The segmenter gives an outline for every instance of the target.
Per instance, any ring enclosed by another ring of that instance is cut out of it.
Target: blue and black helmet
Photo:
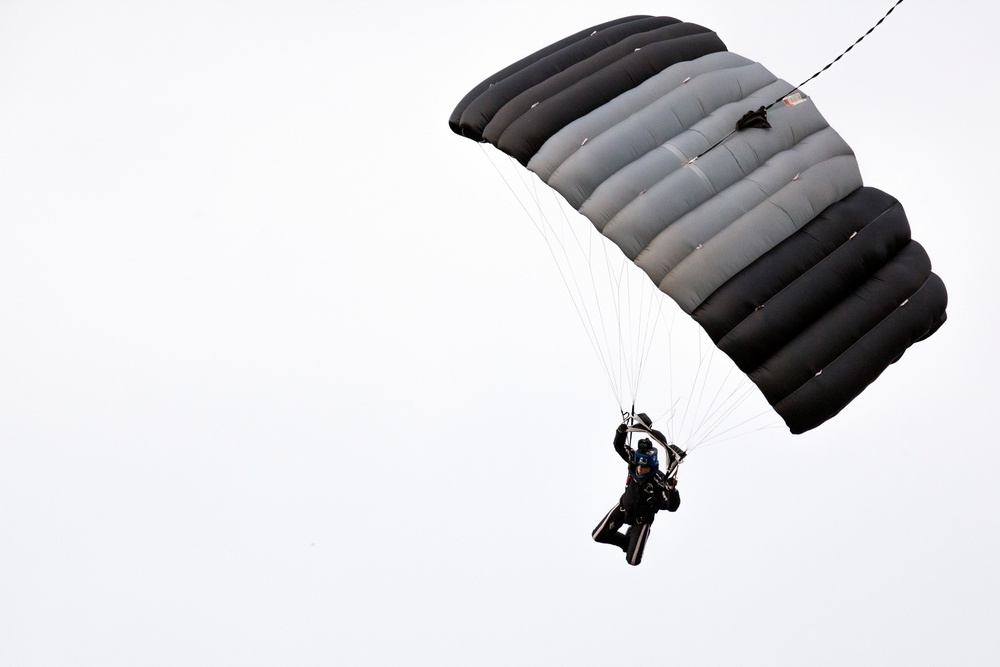
[[[638,448],[633,455],[633,462],[638,466],[646,466],[656,469],[658,466],[658,458],[657,451],[652,445],[649,439],[643,438],[638,443]]]

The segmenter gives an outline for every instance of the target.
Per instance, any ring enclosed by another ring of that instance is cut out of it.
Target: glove
[[[643,425],[647,428],[651,428],[652,422],[648,416],[644,413],[639,413],[633,417],[635,420]]]

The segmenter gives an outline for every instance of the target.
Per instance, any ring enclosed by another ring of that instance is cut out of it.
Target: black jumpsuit
[[[624,425],[618,428],[613,442],[615,450],[630,466],[625,491],[618,502],[607,514],[593,531],[593,539],[599,542],[617,545],[626,553],[626,559],[629,564],[636,565],[640,563],[651,525],[658,510],[676,511],[680,503],[679,491],[668,486],[666,476],[658,469],[650,472],[640,480],[636,474],[636,466],[633,460],[634,450],[626,444],[626,431]],[[625,534],[618,532],[623,524],[631,526]]]

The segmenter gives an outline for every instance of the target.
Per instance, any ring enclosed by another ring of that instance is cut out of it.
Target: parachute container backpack
[[[912,237],[902,206],[893,196],[863,184],[854,152],[823,118],[811,99],[755,62],[731,52],[712,30],[668,17],[631,16],[584,29],[530,55],[491,76],[470,91],[453,112],[449,123],[454,132],[478,142],[488,142],[513,158],[565,198],[689,315],[754,383],[793,433],[804,433],[836,415],[912,345],[934,333],[946,319],[947,292],[923,248]]]

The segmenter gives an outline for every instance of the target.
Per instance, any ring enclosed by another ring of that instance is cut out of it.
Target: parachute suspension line
[[[708,362],[705,368],[705,373],[698,389],[696,402],[695,403],[694,415],[705,415],[705,411],[702,407],[705,391],[708,385],[707,379],[711,371],[713,360],[714,362],[715,347],[709,349],[707,356]],[[696,422],[692,428],[690,437],[693,438],[704,426],[707,415]],[[692,395],[694,395],[694,386],[692,389]]]
[[[692,433],[693,444],[690,449],[695,449],[706,441],[710,441],[715,435],[716,430],[732,415],[755,390],[744,381],[743,381],[730,391],[729,395],[718,405],[713,404],[711,410]]]
[[[717,383],[717,389],[706,407],[702,409],[700,396],[696,414],[703,415],[697,425],[693,428],[689,437],[694,442],[689,449],[695,449],[701,443],[711,438],[720,425],[727,422],[728,418],[739,409],[749,396],[753,395],[755,390],[749,383],[746,377],[741,376],[725,397],[720,399],[726,386],[731,385],[730,380],[734,373],[735,366],[730,366],[723,380]],[[710,350],[709,368],[714,358],[716,350],[713,346]],[[707,388],[708,382],[703,382],[702,393]]]
[[[663,300],[664,298],[662,293],[654,287],[649,287],[651,297],[648,302],[646,322],[651,324],[651,326],[647,324],[641,345],[641,350],[639,356],[639,363],[636,372],[636,393],[641,383],[644,370],[655,340],[655,336],[658,323],[662,315]],[[655,313],[652,312],[654,305],[656,309]]]
[[[704,367],[705,354],[702,348],[702,340],[699,336],[698,341],[698,362],[695,374],[692,379],[687,392],[687,397],[682,414],[680,427],[683,434],[684,428],[687,422],[687,418],[690,411],[692,397],[695,393],[697,386],[705,381],[703,378],[707,377],[708,371]]]
[[[593,242],[593,234],[588,235],[588,248],[584,249],[567,215],[564,207],[559,200],[559,195],[552,190],[553,201],[560,212],[564,228],[568,228],[573,236],[577,246],[583,256],[587,258],[588,266],[593,266],[592,262],[593,254],[592,250]],[[610,381],[613,375],[610,366],[610,360],[605,357],[610,354],[611,345],[608,340],[607,327],[602,325],[607,321],[601,301],[598,297],[596,303],[599,320],[602,324],[601,328],[604,340],[604,348],[599,354],[605,367]],[[615,394],[620,408],[622,404],[621,388],[621,377],[616,380],[612,380],[613,390]],[[590,273],[590,284],[594,294],[598,295],[599,291],[593,269]],[[621,348],[621,339],[619,335],[619,348]],[[605,246],[605,256],[607,260],[607,251]],[[616,321],[620,321],[618,317],[616,312]],[[603,350],[607,350],[606,355]]]
[[[617,278],[614,273],[610,257],[605,247],[605,262],[607,269],[609,292],[612,299],[618,331],[618,348],[617,353],[618,357],[619,383],[622,381],[621,374],[625,365],[624,361],[626,354],[624,343],[624,337],[622,329],[622,311],[621,304],[622,274],[624,271],[624,265],[621,265]]]
[[[819,76],[835,64],[883,23],[898,5],[902,4],[903,0],[897,0],[881,19],[878,20],[872,27],[832,61],[793,89],[764,108],[766,110],[781,102],[787,97],[803,87],[808,83]]]
[[[618,329],[618,347],[619,367],[623,383],[627,381],[634,403],[642,382],[643,374],[655,343],[659,316],[662,312],[664,295],[646,278],[630,270],[628,259],[623,255],[616,254],[613,260],[609,241],[600,245],[604,252],[606,276]],[[638,279],[638,288],[633,284]],[[596,231],[591,238],[597,238]]]
[[[697,363],[694,374],[690,377],[690,382],[683,394],[683,408],[680,414],[680,421],[678,427],[678,435],[687,443],[691,438],[690,433],[696,429],[688,426],[688,419],[690,415],[697,414],[697,407],[692,414],[692,399],[698,392],[699,386],[704,387],[708,381],[710,368],[705,365],[706,354],[703,348],[703,340],[700,335],[697,339]],[[675,403],[675,407],[681,404],[682,398],[678,397]]]
[[[618,368],[617,388],[622,386],[621,372],[622,368],[622,342],[620,332],[620,309],[618,305],[620,295],[612,293],[615,312],[615,321],[619,325],[618,350],[619,361]],[[596,296],[600,293],[593,265],[593,247],[594,235],[592,231],[588,236],[588,247],[586,253],[587,262],[590,269],[591,288]],[[605,349],[610,357],[612,347],[608,337],[607,327],[602,325],[602,331],[604,338]],[[601,323],[606,325],[607,319],[600,298],[596,298]],[[560,206],[561,211],[566,225],[571,227],[565,208]],[[606,263],[610,261],[607,252],[606,244],[602,244]],[[553,197],[558,201],[558,196],[553,191]],[[582,245],[580,245],[581,253],[583,250]],[[609,278],[609,291],[611,282]],[[621,397],[618,402],[621,404]]]
[[[707,387],[707,383],[703,383],[699,397],[698,410],[697,414],[703,414],[704,416],[692,432],[692,439],[701,430],[702,430],[713,416],[720,408],[718,401],[720,395],[732,375],[733,369],[734,368],[730,367],[722,382],[718,384],[717,388],[706,409],[701,409],[701,400],[704,396],[704,392]],[[715,349],[711,349],[709,355],[709,368],[714,360]],[[729,397],[733,396],[731,391]],[[725,405],[725,400],[722,404]]]
[[[773,419],[775,413],[770,409],[766,409],[755,415],[748,417],[737,423],[733,424],[722,430],[700,439],[691,449],[705,447],[736,438],[752,433],[772,429],[783,428],[784,424],[779,420]],[[755,428],[747,430],[738,430],[747,425],[766,416],[770,416],[771,420]],[[741,401],[754,393],[753,387],[747,387]],[[721,423],[723,418],[719,418]]]
[[[755,388],[747,378],[735,372],[735,366],[730,366],[723,379],[710,381],[717,387],[707,406],[703,406],[705,392],[709,385],[716,352],[715,348],[710,346],[707,356],[699,343],[700,355],[698,372],[691,388],[691,396],[697,389],[698,398],[694,405],[693,414],[700,417],[685,435],[686,449],[689,452],[715,440],[721,435],[737,429],[766,415],[772,414],[770,410],[766,410],[724,430],[721,434],[717,432],[742,406],[748,399],[756,394]],[[777,421],[754,430],[759,430],[781,425]],[[744,430],[730,437],[737,437],[753,431]],[[735,373],[739,377],[734,386],[730,379]],[[723,397],[723,393],[728,385],[730,390]]]
[[[627,267],[628,260],[623,256],[618,258],[619,266],[615,268],[608,249],[610,243],[603,243],[606,270],[609,287],[612,291],[615,319],[618,325],[619,361],[621,371],[628,383],[634,401],[637,397],[644,369],[654,342],[656,320],[651,314],[658,303],[662,308],[662,299],[657,300],[657,296],[662,296],[658,290],[653,289],[648,280],[640,279],[638,288],[632,286],[633,279]]]
[[[747,430],[742,430],[732,433],[743,426],[752,422],[768,414],[769,410],[746,419],[739,423],[735,424],[715,435],[713,438],[700,441],[686,450],[689,452],[695,449],[700,449],[738,438],[742,438],[749,434],[766,430],[782,428],[783,424],[779,422],[775,421]]]
[[[706,338],[698,330],[697,357],[691,353],[675,356],[678,350],[690,350],[687,331],[677,327],[677,318],[683,312],[665,307],[666,296],[642,274],[635,273],[626,256],[615,253],[610,241],[591,226],[571,214],[565,201],[553,190],[543,188],[534,175],[519,168],[512,158],[506,164],[479,146],[544,240],[623,415],[635,414],[636,397],[646,371],[665,336],[667,345],[669,404],[656,420],[670,441],[689,451],[723,439],[735,438],[748,432],[745,426],[762,415],[757,416],[719,433],[720,425],[753,390],[730,390],[718,384],[718,377],[709,377],[713,367],[712,357],[705,352]],[[677,373],[678,359],[682,366],[697,366],[697,370],[686,392],[690,372],[683,368]],[[602,251],[605,269],[598,268]],[[586,268],[575,265],[581,261],[586,262]],[[581,272],[590,272],[590,281]],[[613,338],[617,327],[618,341]],[[579,236],[590,233],[586,240]]]
[[[671,417],[668,421],[668,427],[667,431],[668,437],[672,442],[676,442],[676,435],[673,426],[673,415],[676,410],[676,401],[673,394],[674,382],[673,347],[673,337],[674,329],[673,325],[676,320],[676,310],[672,316],[670,325],[668,326],[667,333],[668,371],[668,398],[669,404],[668,413]]]
[[[672,309],[669,323],[667,322],[663,307],[664,295],[660,293],[659,306],[656,316],[656,321],[663,320],[663,327],[665,327],[667,376],[666,386],[668,407],[653,420],[654,423],[661,424],[661,429],[665,432],[668,442],[675,443],[683,429],[678,429],[675,421],[678,405],[682,400],[680,396],[675,397],[674,393],[675,387],[675,379],[678,374],[674,363],[674,332],[678,309]],[[655,342],[651,338],[650,347]]]
[[[593,347],[604,369],[617,403],[621,406],[623,399],[621,392],[621,381],[615,379],[612,369],[612,365],[604,350],[609,350],[606,328],[601,325],[601,332],[604,338],[604,348],[601,347],[593,317],[583,297],[583,290],[568,254],[566,245],[563,241],[564,235],[560,235],[556,239],[564,258],[567,269],[572,277],[575,291],[567,287],[577,309],[578,313],[586,313],[586,319],[581,315],[581,319],[590,339]],[[554,200],[561,214],[562,225],[560,229],[568,229],[581,253],[585,254],[577,236],[569,222],[562,207],[559,203],[557,195],[553,194]],[[540,199],[537,195],[537,190],[534,190],[536,202],[539,206],[540,213],[551,229],[551,225],[541,208]],[[597,299],[598,322],[604,322],[603,310]],[[557,258],[556,262],[563,274],[562,265]],[[591,280],[592,288],[596,290],[593,284],[593,272],[591,271]],[[533,187],[538,184],[533,180]]]
[[[725,398],[719,402],[719,397],[722,393],[723,385],[721,385],[712,400],[704,418],[697,429],[692,433],[692,439],[700,435],[699,439],[694,443],[695,447],[700,443],[711,438],[719,426],[727,420],[729,416],[733,414],[754,391],[753,387],[748,385],[745,378],[734,386]],[[727,383],[732,372],[732,367],[723,382]]]
[[[661,310],[658,319],[664,319],[663,325],[666,329],[669,380],[667,384],[669,408],[653,422],[661,423],[669,441],[678,444],[683,437],[683,449],[689,452],[712,438],[716,430],[734,414],[748,397],[754,395],[754,388],[745,377],[729,390],[728,396],[722,397],[726,387],[732,385],[731,377],[734,373],[734,367],[730,366],[724,378],[713,377],[715,346],[709,346],[707,354],[704,345],[704,336],[698,335],[698,364],[687,391],[681,396],[674,396],[677,373],[674,362],[674,321],[678,312],[673,310],[671,323],[667,322]],[[703,408],[707,393],[713,394],[707,406]],[[746,421],[752,421],[762,415],[757,415]],[[689,416],[694,423],[689,425]]]
[[[632,376],[628,369],[632,358],[629,351],[630,346],[626,346],[626,335],[624,323],[629,319],[629,301],[630,293],[628,281],[628,272],[623,262],[619,263],[618,268],[614,267],[611,256],[605,251],[605,260],[607,271],[609,294],[612,300],[617,328],[617,350],[619,377],[619,381],[623,383]],[[634,402],[634,394],[633,385],[629,381],[629,387]]]
[[[500,170],[480,143],[478,145],[486,160],[492,165],[494,169],[507,186],[509,190],[533,224],[538,232],[545,238],[545,234],[541,227],[532,214],[525,205],[504,174]]]
[[[620,406],[622,402],[618,386],[614,380],[607,360],[599,348],[590,315],[584,304],[582,311],[576,295],[581,293],[578,283],[576,283],[577,290],[575,294],[553,247],[553,240],[559,244],[564,256],[566,256],[565,246],[559,242],[546,215],[542,215],[541,220],[536,220],[532,213],[504,174],[480,143],[480,150],[506,185],[545,242],[548,249],[556,265],[563,283],[569,294],[579,318],[584,327],[595,353],[601,363],[617,402]],[[527,185],[519,175],[522,185],[530,191]],[[545,233],[546,226],[552,231],[551,235]],[[534,203],[539,203],[537,196]],[[515,174],[519,173],[515,168]],[[575,282],[575,274],[572,274]]]
[[[616,278],[609,250],[609,243],[601,243],[608,273],[608,286],[614,307],[618,338],[617,378],[615,371],[616,365],[611,361],[612,343],[608,339],[607,316],[595,270],[593,246],[598,233],[588,226],[583,227],[589,231],[587,247],[581,242],[578,231],[569,218],[566,206],[555,191],[549,191],[562,223],[559,233],[546,213],[537,190],[538,181],[529,177],[530,185],[525,180],[525,173],[510,160],[510,164],[525,190],[530,191],[541,222],[534,224],[547,243],[594,350],[600,360],[620,408],[625,400],[622,390],[627,382],[634,403],[641,378],[641,371],[654,342],[648,323],[655,320],[648,316],[643,319],[640,313],[638,329],[625,331],[622,323],[633,324],[634,292],[624,256],[620,257]],[[596,303],[597,323],[601,323],[601,336],[597,332],[597,325],[584,297],[585,291],[569,256],[567,235],[571,236],[581,257],[586,259],[590,275],[590,286]],[[647,295],[660,293],[641,280],[640,304],[646,304],[647,313],[653,309],[652,297]],[[553,241],[558,245],[566,265],[565,270],[552,245]],[[521,207],[534,219],[523,202]],[[622,305],[626,301],[628,306],[623,313]],[[638,344],[644,340],[649,341],[642,345]]]
[[[708,409],[702,407],[711,376],[713,372],[716,348],[709,345],[706,353],[703,338],[699,338],[699,372],[691,389],[691,398],[695,399],[692,415],[694,422],[689,429],[687,438],[692,441],[704,427],[707,419],[709,419]],[[719,383],[720,391],[723,384]],[[728,379],[728,373],[725,378]]]
[[[632,319],[628,317],[627,326],[627,332],[629,344],[624,348],[628,353],[628,360],[625,368],[628,378],[630,390],[634,396],[635,390],[633,371],[636,365],[636,348],[634,342],[636,339],[636,331],[641,326],[636,326]],[[636,312],[636,298],[635,289],[632,285],[632,277],[630,272],[626,272],[625,277],[626,281],[625,290],[628,312],[632,313]],[[641,298],[642,284],[639,286]]]

